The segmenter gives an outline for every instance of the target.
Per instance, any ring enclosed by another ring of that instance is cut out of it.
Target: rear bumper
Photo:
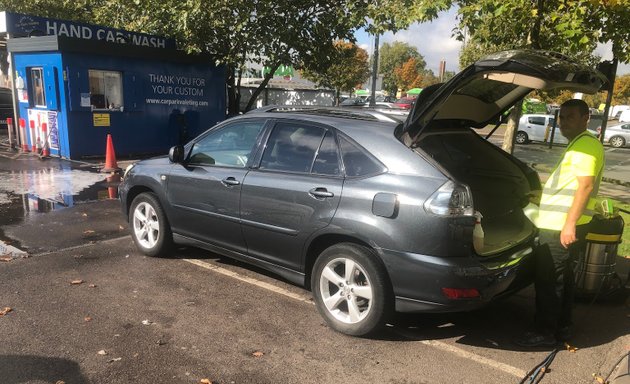
[[[396,312],[456,312],[472,310],[483,306],[492,301],[520,290],[532,282],[533,257],[535,248],[533,240],[489,261],[481,261],[477,258],[469,257],[455,257],[445,258],[381,249],[377,250],[385,264],[392,282],[396,301]],[[469,289],[473,288],[479,291],[479,297],[460,299],[448,299],[441,288]]]

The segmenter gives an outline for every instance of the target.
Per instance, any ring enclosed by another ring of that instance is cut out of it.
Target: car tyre
[[[624,138],[619,136],[614,136],[610,138],[609,142],[612,147],[617,148],[623,147],[626,144]]]
[[[528,134],[522,131],[518,131],[516,134],[515,138],[515,142],[518,144],[525,144],[529,142]]]
[[[378,257],[373,251],[366,247],[351,243],[341,243],[332,246],[323,251],[315,262],[311,279],[311,286],[318,310],[330,327],[339,332],[353,336],[363,336],[374,332],[383,327],[393,312],[394,300],[391,285],[384,266]]]
[[[142,193],[135,197],[131,205],[129,221],[132,237],[139,250],[145,255],[154,257],[163,256],[171,249],[173,242],[172,234],[169,222],[157,197],[154,193]]]

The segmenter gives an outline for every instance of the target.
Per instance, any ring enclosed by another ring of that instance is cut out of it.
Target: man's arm
[[[561,232],[560,239],[561,245],[566,248],[571,244],[577,240],[576,233],[576,224],[584,211],[594,188],[595,180],[595,176],[577,176],[578,186],[577,190],[576,190],[572,204],[568,212],[566,221]]]

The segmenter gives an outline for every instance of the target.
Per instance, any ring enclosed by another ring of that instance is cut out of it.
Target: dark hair
[[[566,107],[571,107],[578,108],[579,111],[581,115],[589,115],[590,111],[587,103],[584,101],[580,99],[572,99],[565,101],[561,106],[561,108]]]

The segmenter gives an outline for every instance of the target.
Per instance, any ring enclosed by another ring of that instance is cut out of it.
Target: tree
[[[404,42],[395,41],[392,44],[384,43],[380,51],[379,73],[383,74],[383,89],[387,91],[389,94],[396,95],[398,88],[398,81],[394,70],[401,67],[412,58],[416,60],[415,67],[423,70],[426,64],[423,58],[418,52],[416,48]]]
[[[420,87],[422,83],[423,79],[423,74],[422,76],[423,68],[419,67],[418,59],[412,57],[400,66],[401,67],[394,68],[394,77],[396,82],[397,88],[404,90],[408,90],[412,88]]]
[[[306,69],[302,71],[304,77],[322,86],[335,90],[335,105],[338,105],[340,92],[345,91],[351,91],[359,84],[363,83],[368,79],[370,72],[368,54],[365,50],[360,48],[354,43],[343,41],[336,41],[334,44],[335,50],[330,60],[330,64],[325,70],[313,71]]]
[[[613,93],[613,104],[617,105],[630,104],[630,74],[626,74],[617,78],[615,82]]]

